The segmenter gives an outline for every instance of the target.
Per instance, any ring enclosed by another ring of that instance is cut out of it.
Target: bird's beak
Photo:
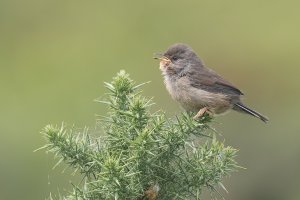
[[[159,59],[163,57],[163,53],[157,53],[159,52],[153,54],[153,59]]]
[[[156,59],[157,59],[166,63],[170,63],[172,61],[167,57],[165,56],[161,53],[155,53],[153,58]]]
[[[165,56],[161,53],[156,53],[153,58],[156,59],[158,59],[160,62],[160,69],[163,71],[168,68],[168,67],[171,62],[171,60],[167,57]]]

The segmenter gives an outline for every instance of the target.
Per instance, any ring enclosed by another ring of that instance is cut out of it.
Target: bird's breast
[[[195,106],[194,97],[192,94],[192,93],[191,89],[189,85],[189,81],[184,77],[179,78],[177,79],[169,77],[165,77],[165,83],[166,87],[172,98],[176,101],[181,104],[181,105],[184,109],[189,111],[193,111]]]

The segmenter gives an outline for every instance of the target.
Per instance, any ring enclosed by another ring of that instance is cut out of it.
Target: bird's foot
[[[209,115],[213,114],[207,109],[209,108],[206,107],[202,108],[198,111],[198,113],[192,118],[195,120],[201,117],[206,113],[210,114]]]

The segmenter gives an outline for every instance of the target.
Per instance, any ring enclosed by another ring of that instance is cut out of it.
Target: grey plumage
[[[211,113],[216,114],[220,114],[225,112],[230,109],[249,114],[258,118],[267,123],[268,119],[259,113],[243,105],[240,98],[243,94],[239,89],[212,70],[206,67],[199,57],[196,54],[188,45],[182,44],[175,44],[170,46],[160,59],[160,68],[164,77],[164,81],[167,89],[171,95],[173,99],[180,103],[185,110],[197,112],[204,108]]]

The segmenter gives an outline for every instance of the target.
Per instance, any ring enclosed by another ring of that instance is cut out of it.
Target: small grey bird
[[[257,112],[245,106],[242,102],[240,98],[243,94],[239,89],[212,70],[206,67],[193,50],[192,48],[185,44],[178,43],[170,46],[167,51],[155,58],[160,60],[160,69],[162,72],[167,90],[175,101],[179,102],[182,107],[187,111],[198,112],[194,117],[194,120],[202,116],[206,112],[209,114],[221,114],[231,109],[244,113],[249,114],[260,119],[264,122],[268,122],[268,118]]]

